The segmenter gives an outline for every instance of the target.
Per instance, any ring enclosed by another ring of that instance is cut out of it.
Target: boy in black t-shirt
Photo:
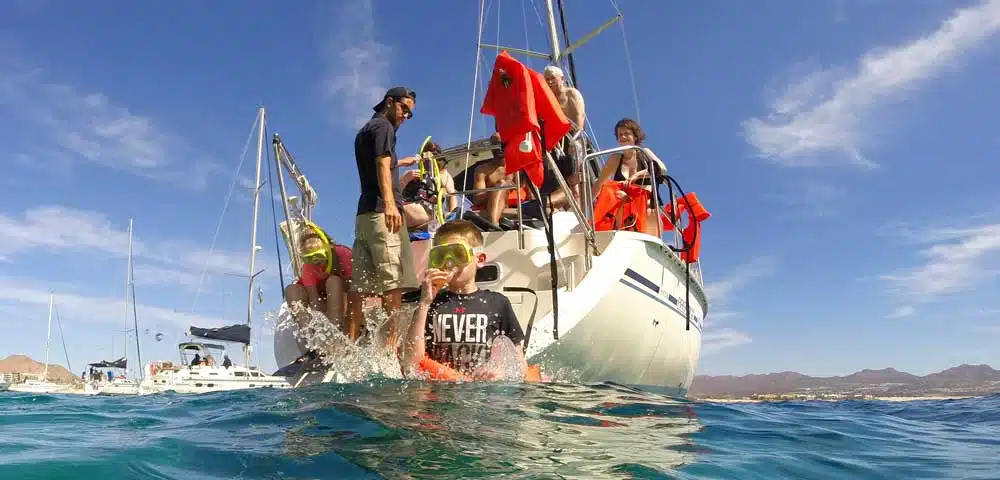
[[[501,376],[501,372],[485,369],[495,339],[502,335],[510,339],[514,345],[520,347],[524,335],[509,300],[501,293],[478,289],[475,280],[476,271],[487,259],[482,251],[483,241],[482,233],[473,223],[463,220],[454,220],[441,225],[435,233],[434,244],[429,253],[429,267],[422,282],[421,298],[409,330],[408,366],[418,367],[425,356],[478,380],[494,380]],[[521,348],[517,348],[518,358],[524,370],[527,366]]]

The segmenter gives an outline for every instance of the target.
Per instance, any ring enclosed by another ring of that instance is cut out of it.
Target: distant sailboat
[[[44,369],[40,379],[30,379],[21,384],[11,385],[9,388],[10,391],[29,393],[66,393],[72,389],[71,385],[58,384],[49,382],[47,378],[49,363],[49,355],[51,335],[51,327],[54,304],[54,293],[50,293],[48,317],[47,334]]]
[[[203,339],[242,344],[244,355],[244,365],[219,365],[213,359],[228,356],[224,345],[197,341],[179,343],[178,348],[182,364],[175,366],[172,362],[160,361],[151,363],[145,367],[149,373],[142,385],[143,390],[156,391],[173,391],[179,393],[200,393],[257,388],[292,388],[285,377],[267,375],[251,364],[251,322],[255,297],[254,280],[263,270],[255,272],[255,258],[260,249],[257,243],[257,234],[265,121],[264,107],[260,107],[256,123],[258,142],[256,164],[256,188],[254,192],[250,258],[249,259],[247,322],[218,328],[202,328],[191,325],[189,332],[191,336]]]
[[[128,378],[128,334],[130,327],[130,314],[132,314],[131,322],[137,324],[137,320],[134,316],[134,309],[130,312],[130,293],[133,300],[132,304],[134,308],[134,288],[132,254],[133,232],[133,218],[129,218],[129,235],[124,303],[125,307],[124,322],[124,342],[123,357],[116,362],[102,362],[90,365],[96,367],[107,367],[124,370],[123,376],[102,382],[97,393],[103,395],[134,395],[140,393],[140,380]],[[139,355],[138,328],[135,324],[137,356]],[[138,375],[142,375],[141,368]]]

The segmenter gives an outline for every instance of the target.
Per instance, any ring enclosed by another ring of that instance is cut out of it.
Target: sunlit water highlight
[[[611,385],[507,384],[435,384],[387,380],[360,384],[328,384],[297,390],[247,390],[191,396],[164,394],[139,397],[92,397],[0,393],[0,479],[161,479],[453,478],[996,478],[1000,467],[1000,397],[900,403],[864,401],[720,405],[677,400]]]

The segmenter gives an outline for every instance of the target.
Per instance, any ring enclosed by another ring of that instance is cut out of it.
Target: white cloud
[[[929,300],[935,297],[967,291],[990,279],[997,277],[1000,272],[1000,224],[989,224],[970,228],[945,228],[929,230],[915,240],[926,245],[918,253],[926,259],[920,265],[901,272],[880,276],[889,283],[892,291],[913,297],[917,300]]]
[[[756,257],[732,270],[726,276],[719,280],[706,285],[705,290],[710,303],[710,309],[704,324],[704,329],[702,350],[702,355],[711,355],[726,349],[739,346],[751,342],[749,334],[730,328],[717,328],[718,323],[742,317],[744,313],[736,311],[715,311],[720,305],[724,306],[728,304],[731,294],[758,279],[773,273],[776,263],[772,257]]]
[[[59,251],[98,253],[124,259],[127,254],[128,238],[126,221],[117,226],[102,213],[80,210],[63,206],[42,206],[27,209],[21,219],[0,214],[0,256],[9,260],[16,255],[39,249]],[[189,288],[197,288],[201,271],[219,275],[246,275],[248,270],[249,246],[246,251],[218,249],[210,253],[208,249],[194,246],[188,241],[161,240],[155,243],[144,242],[137,233],[133,238],[133,254],[135,261],[135,278],[137,284],[174,284]],[[257,257],[257,269],[267,267],[271,270],[276,263],[274,258],[262,252]]]
[[[709,356],[720,352],[727,349],[743,345],[751,342],[751,338],[745,333],[728,328],[718,330],[705,332],[703,336],[703,342],[701,352],[702,356]]]
[[[957,60],[985,42],[1000,30],[1000,0],[990,0],[972,7],[959,9],[935,31],[912,42],[889,48],[874,48],[860,58],[854,72],[842,67],[810,73],[788,87],[782,95],[771,104],[769,114],[763,118],[752,118],[742,123],[746,137],[764,158],[784,166],[810,166],[844,163],[871,168],[877,165],[862,155],[861,150],[872,139],[873,117],[879,105],[900,99],[904,93],[913,91],[924,82],[939,75]]]
[[[392,50],[388,45],[378,42],[374,34],[374,14],[371,0],[344,1],[345,6],[332,16],[333,21],[330,27],[331,36],[323,54],[327,69],[323,83],[324,93],[338,106],[334,113],[337,119],[352,127],[360,126],[372,116],[372,108],[384,94],[389,85],[389,75]]]
[[[915,307],[907,305],[898,308],[885,317],[891,319],[909,317],[915,314]]]
[[[771,257],[765,256],[756,257],[732,270],[729,274],[720,280],[707,284],[705,289],[711,303],[724,303],[732,292],[741,288],[753,281],[761,277],[769,275],[774,272],[776,264],[775,260]]]
[[[221,169],[195,150],[183,139],[159,126],[149,117],[138,115],[115,103],[103,93],[82,90],[72,85],[53,81],[40,69],[31,67],[14,54],[0,56],[0,69],[5,72],[0,78],[0,106],[16,119],[20,129],[13,137],[22,139],[24,151],[16,153],[19,163],[66,173],[75,162],[81,160],[145,177],[192,188],[202,188],[207,184],[207,176]]]
[[[105,324],[117,326],[121,321],[124,310],[124,300],[119,298],[81,296],[74,293],[55,291],[55,304],[63,323],[76,325],[80,322],[89,322],[101,325]],[[0,278],[0,301],[7,305],[5,312],[8,322],[19,318],[44,318],[49,300],[49,291],[26,285],[20,279]],[[169,327],[186,328],[190,325],[213,327],[224,325],[223,321],[216,318],[184,313],[168,308],[143,304],[137,304],[136,309],[143,325],[160,328]]]
[[[827,217],[835,214],[852,199],[844,188],[824,182],[815,180],[807,180],[790,184],[783,193],[771,194],[765,193],[765,195],[783,204],[797,215],[809,217]]]

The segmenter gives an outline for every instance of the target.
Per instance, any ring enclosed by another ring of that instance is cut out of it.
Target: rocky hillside
[[[44,369],[44,363],[36,361],[24,355],[10,355],[0,361],[0,373],[19,373],[25,375],[38,375],[42,373]],[[55,383],[70,384],[79,383],[82,381],[78,377],[74,375],[61,365],[49,364],[48,375],[48,380]]]
[[[1000,391],[1000,372],[987,365],[973,365],[963,364],[940,372],[919,376],[889,368],[878,370],[865,369],[845,376],[823,377],[814,377],[791,371],[777,373],[737,376],[696,376],[690,391],[693,396],[744,396],[749,395],[812,392],[863,392],[898,395],[937,393],[988,393]]]

